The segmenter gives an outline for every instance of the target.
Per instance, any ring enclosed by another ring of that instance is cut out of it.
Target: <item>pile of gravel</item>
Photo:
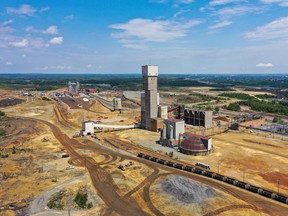
[[[178,176],[177,176],[170,178],[166,178],[162,183],[162,190],[168,194],[171,195],[180,201],[188,204],[191,203],[200,203],[206,200],[206,199],[214,197],[219,195],[217,191],[216,191],[212,188],[204,186],[201,185],[186,178]]]

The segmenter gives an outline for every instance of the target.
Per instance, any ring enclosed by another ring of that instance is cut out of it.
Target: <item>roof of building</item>
[[[203,136],[190,133],[184,133],[184,139],[181,141],[180,146],[181,149],[192,151],[207,151],[208,146],[206,146],[203,142],[204,140],[208,140],[212,138],[205,137]]]
[[[191,133],[190,132],[186,132],[182,134],[184,135],[182,136],[187,137],[194,137],[206,140],[212,139],[212,138],[200,135]]]
[[[206,151],[207,149],[200,138],[194,137],[190,137],[188,138],[187,138],[181,141],[180,146],[181,150],[182,149],[193,151]]]
[[[174,122],[182,122],[185,120],[179,119],[171,118],[169,119],[165,119],[165,121]]]

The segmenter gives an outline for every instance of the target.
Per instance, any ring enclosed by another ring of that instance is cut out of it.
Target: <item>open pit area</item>
[[[89,136],[75,136],[81,129],[81,123],[83,119],[97,121],[105,124],[122,125],[137,124],[140,119],[140,107],[137,103],[127,100],[125,106],[128,110],[118,111],[110,111],[95,99],[85,102],[80,98],[75,99],[75,105],[69,98],[61,104],[54,100],[49,101],[43,100],[35,94],[25,103],[9,106],[2,109],[7,115],[1,119],[0,125],[6,132],[5,136],[0,137],[1,156],[0,165],[0,185],[0,215],[67,215],[68,211],[73,215],[204,215],[288,215],[288,209],[286,205],[218,181],[142,159],[136,156],[140,151],[149,154],[156,154],[167,160],[173,160],[183,163],[193,165],[197,162],[202,162],[211,166],[211,170],[270,190],[277,191],[277,180],[280,180],[279,189],[281,193],[288,195],[288,158],[287,141],[271,136],[264,137],[250,132],[228,130],[212,136],[214,149],[212,153],[206,156],[191,156],[182,154],[176,150],[159,144],[160,133],[141,129],[118,130],[100,129],[95,132],[96,138]],[[167,103],[174,102],[173,96],[170,92],[166,99]],[[186,127],[187,131],[198,131],[204,128]],[[79,207],[76,200],[86,201],[83,208]],[[172,151],[172,159],[167,155]],[[5,98],[12,96],[8,92]]]

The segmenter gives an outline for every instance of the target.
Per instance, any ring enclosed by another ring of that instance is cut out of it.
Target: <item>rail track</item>
[[[165,160],[141,153],[138,153],[138,157],[146,159],[154,162],[157,163],[171,167],[200,175],[201,175],[221,181],[235,186],[240,188],[260,195],[277,201],[286,204],[288,204],[288,196],[272,191],[253,185],[249,184],[245,182],[234,179],[227,176],[222,175],[208,170],[205,170],[195,166],[185,166],[184,164],[174,163],[175,162]]]

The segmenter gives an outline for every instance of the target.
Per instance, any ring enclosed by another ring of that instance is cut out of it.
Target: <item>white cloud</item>
[[[10,14],[15,14],[22,15],[33,16],[36,11],[36,9],[35,9],[30,5],[24,4],[19,7],[21,8],[12,8],[10,7],[6,8],[7,13]]]
[[[214,25],[210,26],[209,25],[209,29],[216,29],[225,27],[230,25],[234,23],[231,21],[222,21],[224,22],[219,22]]]
[[[53,25],[53,26],[48,27],[46,30],[42,31],[42,33],[47,34],[53,35],[58,34],[58,30],[57,26]]]
[[[188,9],[186,10],[181,10],[175,13],[173,16],[175,18],[183,14],[184,13],[190,12],[192,10]]]
[[[0,33],[0,47],[3,48],[26,48],[34,48],[38,49],[40,48],[47,47],[47,43],[41,38],[37,37],[25,37],[25,38],[7,34],[8,35],[1,35]]]
[[[53,26],[49,26],[47,29],[43,30],[38,30],[36,29],[32,26],[26,27],[26,29],[24,29],[28,32],[40,33],[52,35],[55,35],[59,33],[58,28],[56,25],[51,25]]]
[[[263,40],[282,39],[288,39],[288,17],[282,17],[267,24],[263,26],[257,27],[255,31],[246,33],[244,35],[245,38],[255,40]]]
[[[255,66],[257,67],[271,67],[275,66],[271,63],[260,63]]]
[[[92,64],[88,64],[86,67],[88,68],[92,68],[94,66]]]
[[[7,26],[15,21],[11,20],[8,20],[6,21],[5,21],[1,23],[0,24],[0,34],[7,34],[12,33],[16,30],[15,29],[9,26]]]
[[[179,3],[182,4],[180,3],[185,4],[189,4],[194,2],[194,0],[179,0],[178,3]]]
[[[10,45],[17,48],[25,48],[29,46],[28,40],[27,39],[23,39],[20,41],[10,42]]]
[[[50,10],[50,7],[44,7],[39,10],[40,12],[44,12]]]
[[[194,2],[196,0],[174,0],[170,1],[173,2],[175,4],[189,4]],[[162,3],[166,3],[169,1],[167,0],[150,0],[150,2],[164,4]]]
[[[4,21],[4,22],[0,24],[2,26],[6,26],[14,22],[14,20],[10,19],[11,20]]]
[[[70,21],[74,19],[74,15],[72,14],[67,16],[63,19],[66,21]]]
[[[266,4],[273,4],[271,3],[279,4],[281,6],[288,7],[288,1],[286,0],[262,0],[260,1]]]
[[[13,63],[11,62],[6,62],[6,65],[13,65]]]
[[[49,42],[51,44],[62,44],[64,39],[62,38],[64,37],[56,37],[52,38]]]
[[[184,22],[179,22],[168,20],[158,20],[144,19],[139,18],[128,21],[127,23],[110,25],[109,27],[115,29],[122,31],[111,35],[115,38],[122,39],[136,39],[144,41],[157,42],[165,42],[173,40],[182,37],[186,36],[188,29],[201,23],[201,21],[197,20],[191,20]]]
[[[210,2],[209,3],[210,6],[214,6],[223,5],[231,3],[245,2],[248,0],[214,0]]]
[[[250,13],[255,12],[259,12],[263,11],[264,8],[262,7],[243,6],[242,6],[237,6],[233,7],[226,7],[219,10],[215,12],[215,14],[221,17],[227,18],[231,17],[240,16]]]
[[[7,26],[2,27],[1,25],[0,28],[0,34],[6,34],[15,32],[15,29],[11,27]]]

